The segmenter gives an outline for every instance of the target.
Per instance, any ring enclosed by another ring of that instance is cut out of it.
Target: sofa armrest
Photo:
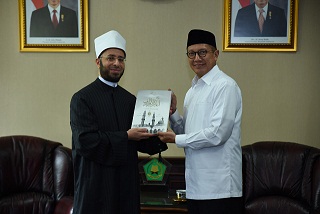
[[[58,201],[55,208],[54,213],[55,214],[72,214],[73,210],[73,197],[71,196],[66,196],[62,198],[60,198],[62,199]]]

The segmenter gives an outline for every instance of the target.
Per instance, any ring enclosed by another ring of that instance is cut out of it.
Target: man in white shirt
[[[232,214],[241,213],[242,209],[242,164],[241,139],[241,131],[242,101],[241,92],[236,82],[231,78],[221,71],[216,63],[219,55],[219,51],[216,47],[215,36],[210,32],[196,29],[190,31],[188,35],[187,48],[187,54],[190,66],[196,74],[192,81],[192,85],[185,96],[184,105],[184,115],[180,116],[176,107],[177,102],[176,97],[172,92],[172,99],[170,111],[170,119],[172,131],[157,133],[163,142],[174,143],[180,148],[184,148],[186,161],[185,180],[186,178],[186,195],[188,203],[188,209],[189,213],[194,214],[215,213]]]

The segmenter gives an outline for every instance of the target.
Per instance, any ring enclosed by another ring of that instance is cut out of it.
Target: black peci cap
[[[200,44],[208,44],[216,48],[216,43],[214,34],[208,31],[198,29],[194,29],[190,31],[188,35],[187,47],[191,46],[189,45]]]

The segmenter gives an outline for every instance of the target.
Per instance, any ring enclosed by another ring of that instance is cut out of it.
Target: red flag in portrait
[[[37,10],[38,9],[44,7],[43,1],[41,0],[31,0]]]
[[[241,7],[245,7],[249,5],[250,5],[250,0],[238,0],[241,6]]]

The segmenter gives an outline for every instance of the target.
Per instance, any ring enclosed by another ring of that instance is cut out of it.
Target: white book
[[[171,91],[165,90],[139,90],[137,96],[132,124],[131,128],[148,128],[149,133],[166,132],[168,127],[168,123],[169,115],[171,100]]]

